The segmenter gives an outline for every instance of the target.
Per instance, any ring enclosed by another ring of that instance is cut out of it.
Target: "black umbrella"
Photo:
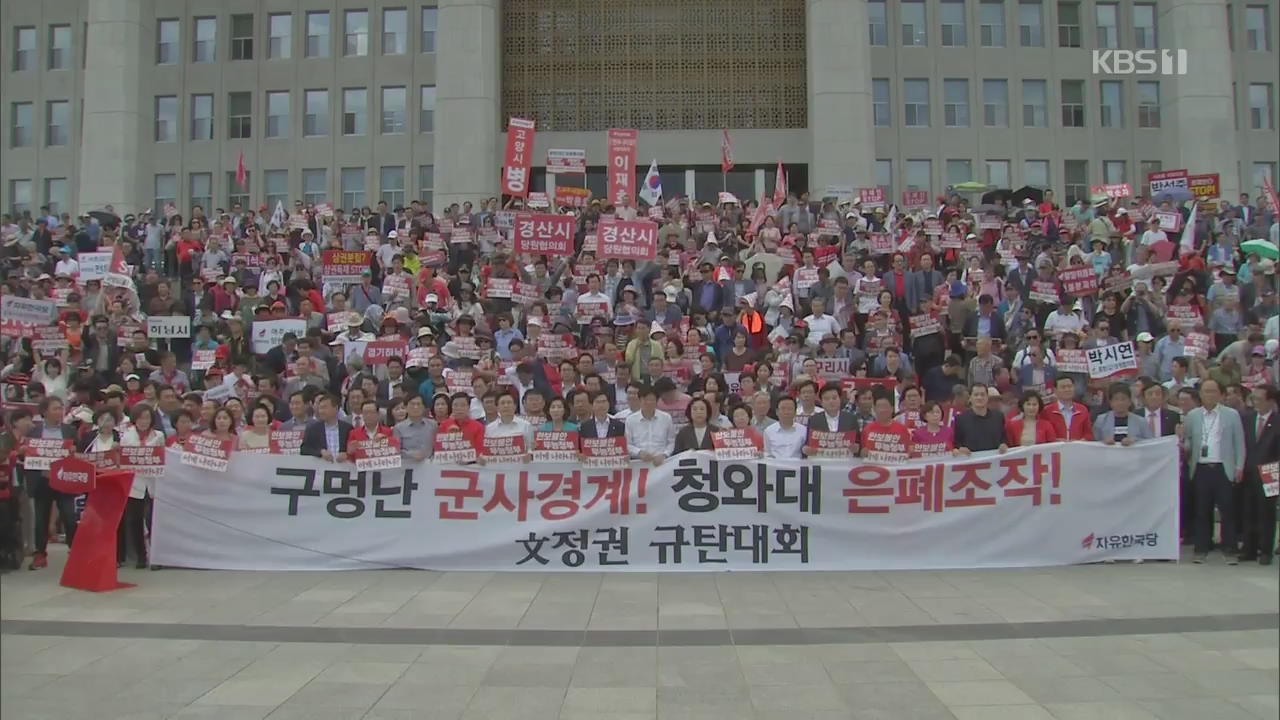
[[[1019,205],[1026,199],[1030,199],[1037,205],[1043,202],[1044,194],[1043,189],[1032,186],[1025,186],[1013,192],[1010,201],[1015,207]]]
[[[1008,189],[997,189],[988,192],[982,195],[981,200],[982,204],[997,204],[1002,201],[1008,203],[1012,195],[1012,191]]]
[[[100,225],[104,227],[118,227],[121,223],[121,218],[116,214],[106,211],[91,211],[87,214],[91,217],[98,220]]]

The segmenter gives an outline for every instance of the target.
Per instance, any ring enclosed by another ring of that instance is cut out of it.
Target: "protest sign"
[[[377,436],[366,440],[349,442],[350,454],[357,471],[364,472],[379,470],[389,470],[401,467],[402,463],[399,439],[392,437]]]
[[[191,337],[191,316],[148,316],[146,332],[149,339],[183,339]]]
[[[1034,280],[1030,284],[1030,289],[1028,295],[1029,299],[1034,301],[1043,302],[1055,305],[1059,303],[1059,294],[1056,285],[1054,281]]]
[[[366,251],[324,250],[321,254],[321,272],[326,283],[360,283],[362,272],[369,269],[373,253]]]
[[[438,463],[468,463],[475,462],[477,456],[475,448],[463,435],[462,431],[451,431],[437,434],[433,455],[433,460]]]
[[[576,174],[580,175],[586,173],[586,149],[547,149],[546,172],[553,174]]]
[[[108,273],[113,255],[111,251],[99,251],[97,252],[79,253],[77,260],[79,267],[78,280],[82,283],[94,280],[103,280]]]
[[[520,435],[496,437],[486,434],[482,442],[482,457],[486,463],[501,463],[524,462],[526,458],[525,437]]]
[[[1119,199],[1133,196],[1130,184],[1124,183],[1120,184],[1109,184],[1095,185],[1091,186],[1090,193],[1091,197],[1104,196],[1111,199]]]
[[[806,456],[810,458],[851,458],[855,457],[853,449],[860,441],[859,435],[857,431],[840,432],[836,431],[819,431],[810,429],[806,443],[808,449]]]
[[[929,313],[923,314],[913,315],[909,317],[910,330],[910,335],[913,340],[930,334],[936,334],[941,333],[942,327],[940,318],[936,314]]]
[[[306,334],[306,321],[300,318],[287,318],[275,320],[258,321],[252,322],[252,351],[259,354],[267,352],[280,345],[286,333],[292,333],[299,338]]]
[[[582,438],[583,467],[590,468],[624,468],[628,466],[629,462],[626,439],[624,436],[602,438]]]
[[[735,460],[756,459],[763,456],[763,439],[759,432],[752,428],[733,428],[712,432],[712,441],[715,455],[718,460]]]
[[[1098,281],[1097,274],[1091,266],[1076,266],[1058,272],[1058,279],[1066,293],[1078,297],[1090,296],[1096,293],[1098,289]]]
[[[592,194],[589,189],[570,186],[556,185],[554,200],[556,207],[585,208],[589,206]]]
[[[32,328],[31,341],[32,350],[41,353],[57,354],[69,346],[65,332],[59,325],[40,325]]]
[[[518,254],[547,255],[554,257],[565,257],[572,256],[574,252],[575,218],[570,215],[559,215],[544,213],[519,212],[515,217],[513,230],[514,242],[514,251]]]
[[[604,259],[610,258],[627,259],[638,261],[651,261],[656,258],[657,248],[657,224],[649,221],[631,221],[613,220],[601,222],[597,229],[598,240],[600,247],[599,258]]]
[[[1072,373],[1087,374],[1089,370],[1088,362],[1084,349],[1076,348],[1059,348],[1055,353],[1055,367],[1059,373]]]
[[[508,120],[507,141],[503,165],[502,194],[523,198],[528,196],[529,190],[536,121],[528,119],[512,117]]]
[[[403,362],[405,356],[408,351],[406,340],[380,339],[381,340],[370,341],[365,344],[363,358],[366,366],[384,366],[393,358],[399,359]]]
[[[858,194],[863,210],[872,209],[885,207],[885,196],[884,189],[880,187],[873,187],[871,188],[859,188]]]
[[[902,193],[902,204],[904,209],[911,210],[919,209],[927,207],[929,203],[929,192],[925,190],[904,190]]]
[[[820,357],[814,359],[818,377],[825,381],[836,380],[850,373],[849,362],[849,358],[845,357],[835,358]]]
[[[27,438],[22,442],[23,460],[23,467],[28,470],[48,470],[52,462],[72,455],[75,450],[75,443],[73,439],[59,439]]]
[[[189,437],[183,445],[180,460],[182,464],[223,473],[227,472],[230,458],[233,451],[234,440],[220,440],[214,437],[198,434]]]
[[[271,430],[269,434],[269,453],[279,455],[296,455],[300,453],[303,435],[303,430]]]
[[[1133,342],[1120,342],[1104,346],[1087,349],[1086,354],[1089,376],[1093,379],[1101,379],[1126,374],[1136,373],[1138,365],[1137,355]]]
[[[1220,196],[1220,173],[1208,173],[1207,174],[1187,175],[1187,187],[1193,194],[1197,200],[1204,201],[1215,199]]]
[[[1154,217],[1159,221],[1161,230],[1168,232],[1176,232],[1180,230],[1182,225],[1182,215],[1177,212],[1171,212],[1159,211],[1154,213]]]
[[[165,459],[167,455],[163,446],[126,446],[122,445],[118,447],[120,454],[119,465],[120,469],[131,471],[138,475],[149,476],[159,476],[164,472]]]
[[[579,436],[578,432],[560,431],[534,431],[534,447],[532,453],[534,462],[565,462],[576,463],[578,459],[578,448]]]
[[[868,240],[871,253],[875,255],[883,255],[892,253],[894,250],[893,237],[887,233],[881,232],[869,233]]]
[[[1178,169],[1153,172],[1147,175],[1150,196],[1154,196],[1163,190],[1179,188],[1184,189],[1188,187],[1188,173],[1186,169]]]
[[[636,176],[636,159],[638,136],[638,130],[630,129],[609,129],[607,135],[608,165],[606,169],[607,177],[608,203],[619,207],[631,205],[635,194]]]
[[[193,351],[192,370],[197,371],[206,371],[214,365],[216,357],[216,350],[213,349],[205,350],[198,349]]]

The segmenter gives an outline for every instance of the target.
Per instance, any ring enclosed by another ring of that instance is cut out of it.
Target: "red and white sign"
[[[514,223],[514,250],[518,254],[546,255],[556,257],[565,257],[573,255],[576,224],[575,218],[571,215],[519,212],[516,216]]]
[[[942,333],[941,319],[935,314],[918,314],[909,317],[910,331],[910,336],[913,340],[926,335]]]
[[[1078,348],[1059,348],[1055,353],[1055,367],[1059,373],[1071,373],[1088,374],[1088,361],[1085,355],[1085,350]]]
[[[601,259],[613,258],[651,261],[656,258],[658,225],[649,221],[624,221],[614,220],[601,222],[597,229],[597,233]]]
[[[402,463],[399,440],[394,437],[385,437],[380,436],[364,441],[356,441],[349,444],[350,454],[355,464],[357,470],[363,472],[395,469],[401,467]]]
[[[870,188],[862,188],[858,190],[859,198],[863,209],[872,209],[885,206],[885,194],[883,188],[876,187]]]
[[[1212,200],[1220,197],[1220,173],[1209,173],[1207,174],[1188,175],[1187,180],[1187,187],[1195,196],[1197,200]]]
[[[1184,353],[1188,356],[1197,357],[1203,359],[1207,359],[1211,351],[1212,344],[1210,334],[1203,332],[1186,332],[1184,335]]]
[[[809,449],[807,456],[811,458],[854,458],[853,447],[859,443],[860,439],[857,431],[849,431],[845,432],[809,430],[806,445]]]
[[[1161,230],[1168,232],[1176,232],[1180,230],[1182,225],[1182,215],[1178,212],[1161,212],[1154,213],[1154,217],[1159,220]]]
[[[546,172],[553,174],[586,174],[586,149],[548,149],[546,161]]]
[[[1262,464],[1258,466],[1258,471],[1263,488],[1264,497],[1273,498],[1280,496],[1280,462],[1272,462],[1270,463]]]
[[[577,432],[560,431],[534,431],[534,448],[532,453],[534,462],[577,462],[579,436]]]
[[[27,438],[23,443],[23,465],[26,470],[49,470],[52,463],[57,460],[71,456],[75,449],[73,439],[61,439]]]
[[[735,166],[731,140],[727,129],[722,131],[722,153],[721,166],[722,174],[729,172]]]
[[[624,468],[628,466],[629,459],[625,435],[605,438],[582,438],[583,466],[589,468]]]
[[[376,340],[368,342],[365,346],[363,358],[366,366],[377,366],[386,365],[390,359],[395,358],[403,359],[408,351],[406,340]]]
[[[483,451],[482,456],[486,462],[523,462],[526,453],[524,437],[520,435],[503,437],[491,437],[486,435],[482,442]]]
[[[504,278],[490,277],[485,280],[483,297],[487,299],[511,299],[516,285],[518,281],[514,278]]]
[[[754,428],[732,428],[718,431],[712,433],[712,441],[716,458],[720,460],[734,460],[755,459],[763,456],[763,438]]]
[[[437,434],[435,444],[433,458],[436,463],[471,463],[476,461],[477,456],[474,446],[463,435],[461,431],[454,431]]]
[[[555,191],[555,206],[561,208],[567,207],[572,208],[584,208],[589,206],[592,194],[589,189],[569,186],[557,185]]]
[[[1091,196],[1104,196],[1111,199],[1116,199],[1130,197],[1132,196],[1132,188],[1128,183],[1121,184],[1111,184],[1095,185],[1091,186],[1090,192]]]
[[[213,367],[216,360],[216,350],[193,350],[192,371],[205,371]]]
[[[882,426],[877,423],[872,423],[865,428],[862,437],[862,444],[865,451],[866,460],[873,463],[887,463],[902,462],[908,459],[908,449],[910,445],[910,433],[905,426],[900,423],[894,423],[887,427]]]
[[[1053,304],[1058,304],[1060,300],[1059,294],[1056,285],[1053,281],[1037,280],[1033,280],[1030,285],[1030,290],[1028,294],[1028,298],[1033,301],[1042,302]]]
[[[924,208],[929,205],[929,195],[928,191],[920,190],[904,190],[902,194],[902,202],[904,209],[915,209]]]
[[[1188,187],[1188,172],[1184,169],[1150,172],[1147,177],[1149,186],[1150,195],[1154,196],[1163,190]]]
[[[75,457],[66,457],[51,463],[48,486],[54,491],[70,495],[82,495],[93,491],[96,486],[96,468],[94,464],[86,460]]]
[[[530,180],[532,164],[532,154],[536,122],[532,120],[513,117],[509,119],[507,134],[507,143],[503,167],[502,194],[523,198],[527,197],[530,189]]]
[[[322,263],[322,276],[327,283],[360,283],[362,272],[370,268],[372,253],[368,251],[324,250],[321,255]]]
[[[1109,345],[1087,349],[1085,350],[1089,375],[1091,379],[1100,379],[1129,374],[1136,374],[1138,367],[1138,357],[1133,342],[1120,342]]]
[[[607,137],[608,163],[608,202],[616,206],[631,205],[635,194],[636,176],[636,160],[638,136],[638,130],[628,129],[609,129]]]
[[[1076,297],[1090,296],[1096,293],[1098,289],[1098,276],[1091,266],[1076,266],[1058,272],[1058,279],[1066,293]]]
[[[280,455],[298,455],[302,444],[303,430],[270,430],[269,435],[269,453]]]
[[[166,454],[164,446],[128,446],[120,445],[119,450],[119,465],[121,469],[133,472],[137,475],[158,476],[164,472]]]
[[[870,250],[872,254],[877,255],[891,254],[895,250],[892,236],[886,233],[881,232],[879,233],[870,233],[868,237]]]
[[[183,446],[179,461],[183,464],[218,472],[226,472],[233,449],[234,440],[223,440],[203,435],[191,435]]]
[[[65,331],[57,325],[40,325],[32,328],[31,341],[32,349],[38,353],[58,353],[68,345]]]

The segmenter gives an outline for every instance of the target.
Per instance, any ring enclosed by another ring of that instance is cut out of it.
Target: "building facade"
[[[881,185],[892,199],[908,188],[939,194],[958,182],[1052,186],[1068,197],[1086,193],[1090,184],[1128,182],[1140,189],[1149,171],[1178,168],[1220,174],[1223,198],[1257,192],[1280,158],[1276,103],[1280,80],[1277,0],[366,0],[46,0],[0,3],[0,109],[0,209],[84,211],[110,204],[123,213],[175,202],[179,207],[275,204],[277,200],[329,201],[343,207],[421,199],[435,205],[496,195],[508,116],[537,119],[533,189],[550,189],[557,179],[538,168],[548,148],[585,148],[589,174],[559,178],[604,193],[605,131],[612,126],[639,129],[638,174],[658,160],[666,193],[711,199],[723,188],[751,198],[772,187],[775,165],[785,163],[792,189]],[[1185,74],[1120,74],[1114,60],[1126,51],[1186,50]],[[726,177],[719,173],[721,134],[729,129],[737,167]],[[247,165],[247,189],[235,181],[240,155]],[[1095,51],[1113,51],[1099,68]]]

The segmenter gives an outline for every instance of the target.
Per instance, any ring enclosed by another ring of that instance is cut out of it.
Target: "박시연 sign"
[[[1109,345],[1087,349],[1085,351],[1090,379],[1097,379],[1107,378],[1119,375],[1136,373],[1138,366],[1137,354],[1133,342],[1120,342]]]

